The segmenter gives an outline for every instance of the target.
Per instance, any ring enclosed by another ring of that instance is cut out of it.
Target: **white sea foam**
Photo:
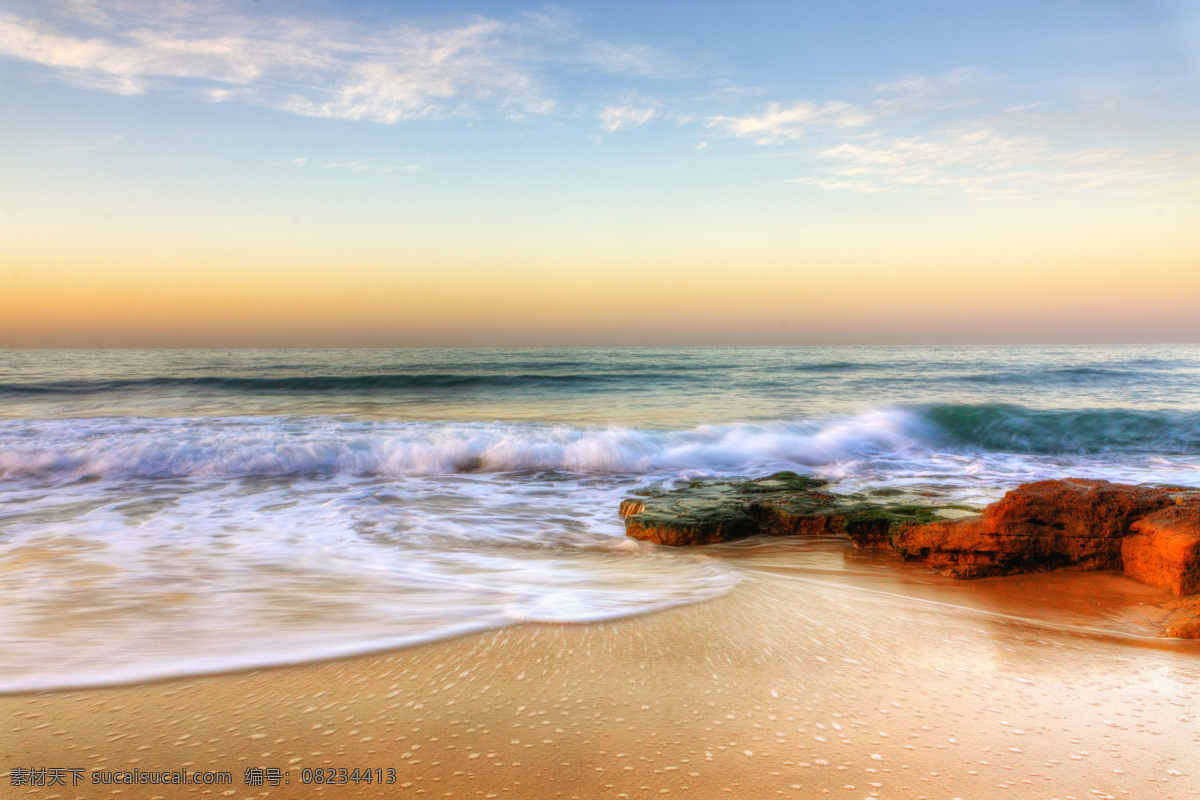
[[[720,595],[739,581],[736,572],[708,558],[679,558],[625,539],[615,508],[628,484],[622,481],[509,479],[475,475],[426,478],[195,478],[125,484],[117,490],[107,481],[74,483],[51,493],[10,483],[0,490],[0,570],[6,577],[0,593],[7,611],[0,618],[0,691],[114,682],[308,660],[430,640],[519,621],[582,622],[631,615]]]
[[[753,470],[769,465],[811,466],[915,448],[936,441],[938,431],[919,414],[897,409],[881,409],[857,415],[755,424],[707,425],[684,431],[652,431],[620,427],[590,428],[542,425],[355,421],[335,418],[297,418],[85,419],[0,422],[0,477],[53,479],[90,477],[153,478],[277,476],[319,474],[403,476],[452,474],[467,471],[501,472],[551,470],[587,473],[644,473],[666,469]]]
[[[750,475],[773,469],[795,469],[849,477],[856,469],[883,460],[893,470],[908,462],[919,475],[927,462],[935,472],[944,470],[948,459],[958,459],[961,469],[979,469],[998,476],[1031,474],[1029,464],[1085,465],[1097,462],[1139,479],[1178,481],[1197,460],[1193,456],[1101,448],[1046,452],[1026,447],[1008,451],[957,440],[920,408],[879,408],[855,414],[826,415],[809,419],[701,426],[686,430],[652,430],[623,427],[585,427],[512,423],[461,423],[373,421],[339,417],[99,418],[0,421],[0,478],[59,481],[87,478],[138,479],[224,478],[305,476],[390,477],[450,475],[467,472],[500,473],[556,470],[578,474],[646,475],[674,471]],[[994,437],[996,425],[1014,412],[1002,408],[979,426],[981,438]],[[1109,426],[1118,429],[1125,421],[1116,418]]]

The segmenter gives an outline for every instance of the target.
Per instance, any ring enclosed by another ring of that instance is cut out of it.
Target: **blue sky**
[[[0,226],[0,283],[10,289],[0,343],[607,343],[1084,339],[1190,339],[1200,334],[1186,307],[1200,297],[1196,222],[1200,217],[1200,4],[1181,2],[824,3],[684,2],[527,5],[496,3],[133,2],[129,0],[0,2]],[[654,293],[689,282],[660,325],[643,325],[593,300],[632,280]],[[822,286],[831,312],[803,324],[789,321],[781,298],[763,327],[752,296],[733,287],[731,274],[798,300],[807,286]],[[1136,277],[1170,282],[1175,302],[1147,323],[1144,309],[1116,323],[1079,325],[1128,296],[1121,283]],[[1091,267],[1108,292],[1048,305],[1019,299],[1018,282],[1047,274],[1058,292]],[[936,298],[909,316],[879,312],[897,292]],[[1008,291],[1011,313],[980,317],[968,299]],[[928,324],[930,308],[963,307],[941,326]],[[90,307],[102,295],[111,313]]]

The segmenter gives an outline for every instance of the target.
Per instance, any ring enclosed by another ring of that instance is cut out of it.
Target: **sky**
[[[809,2],[706,0],[542,4],[439,2],[0,0],[0,347],[189,346],[659,345],[1200,342],[1200,2],[1173,1]]]

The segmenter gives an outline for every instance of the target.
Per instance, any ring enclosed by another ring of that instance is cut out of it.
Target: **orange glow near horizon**
[[[74,247],[33,256],[8,253],[9,274],[0,297],[0,346],[237,346],[541,344],[797,344],[921,342],[1195,341],[1200,335],[1195,309],[1200,307],[1200,269],[1196,269],[1194,235],[1135,238],[1113,234],[1051,252],[1036,241],[998,241],[994,236],[918,249],[910,243],[813,246],[805,242],[741,251],[679,247],[675,252],[632,253],[586,247],[572,257],[556,258],[554,245],[525,249],[523,259],[503,255],[504,246],[492,258],[464,247],[460,253],[426,251],[410,257],[364,252],[337,257],[323,252],[201,252],[73,252]]]

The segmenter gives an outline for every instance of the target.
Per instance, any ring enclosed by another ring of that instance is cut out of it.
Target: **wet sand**
[[[794,544],[751,544],[712,553],[745,564],[748,577],[735,591],[714,601],[602,624],[522,625],[372,656],[247,673],[190,678],[138,686],[1,696],[3,793],[15,797],[370,797],[647,798],[667,795],[700,798],[834,797],[843,798],[1200,798],[1200,645],[1135,638],[1155,627],[1165,595],[1117,576],[1065,574],[957,583],[851,550],[844,543],[808,542],[804,568],[794,568]],[[76,786],[11,787],[11,767],[80,767],[88,781],[93,770],[222,770],[233,774],[232,786]],[[395,769],[395,784],[303,785],[303,769]],[[289,785],[252,787],[243,783],[247,767],[276,767],[289,774]]]

